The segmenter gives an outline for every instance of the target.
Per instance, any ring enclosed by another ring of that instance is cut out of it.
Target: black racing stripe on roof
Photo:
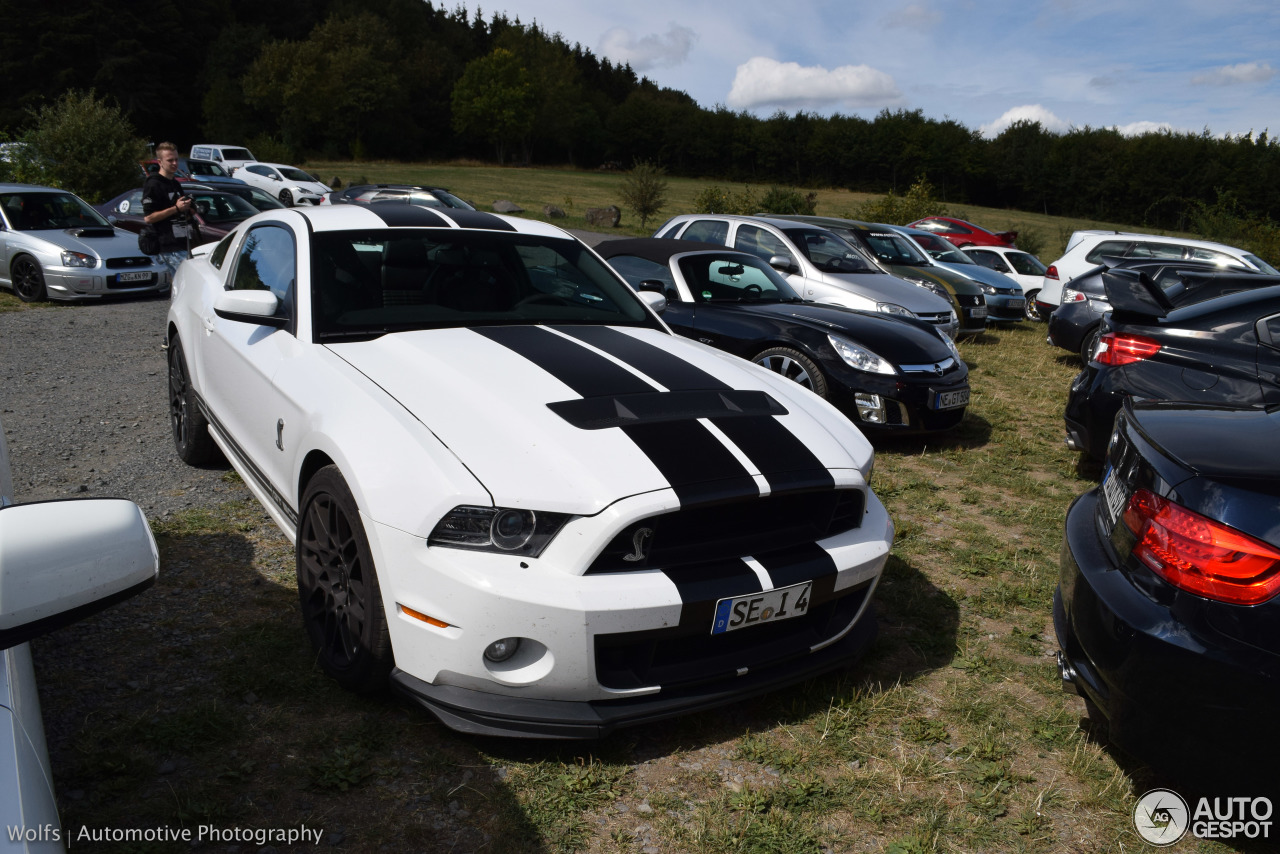
[[[705,371],[666,351],[638,338],[605,326],[567,326],[553,328],[608,353],[631,366],[670,390],[726,390],[731,387]]]
[[[441,228],[450,226],[450,222],[432,211],[421,206],[392,202],[376,202],[362,206],[378,215],[388,227],[430,227]]]
[[[770,484],[771,491],[776,492],[810,489],[833,489],[836,484],[829,470],[809,448],[778,419],[767,414],[754,417],[734,418],[713,417],[711,421],[719,429],[756,465]]]
[[[515,226],[503,219],[490,213],[456,208],[448,208],[443,215],[454,221],[460,226],[466,228],[491,230],[516,231]]]
[[[828,552],[813,542],[778,552],[754,556],[755,560],[766,569],[775,588],[782,588],[806,581],[815,581],[819,579],[828,579],[823,585],[822,594],[830,593],[837,571],[834,560]]]
[[[585,398],[655,392],[654,387],[624,368],[574,342],[541,327],[533,326],[506,326],[502,327],[474,327],[472,331],[516,352],[528,360],[538,365]]]

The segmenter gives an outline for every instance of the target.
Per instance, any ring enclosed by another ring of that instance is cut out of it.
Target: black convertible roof
[[[666,238],[629,238],[631,239],[607,240],[595,246],[596,251],[606,259],[622,255],[636,256],[657,263],[666,264],[673,255],[690,252],[709,251],[754,256],[719,244]]]

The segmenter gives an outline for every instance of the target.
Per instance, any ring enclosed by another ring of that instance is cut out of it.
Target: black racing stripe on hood
[[[462,227],[469,228],[491,230],[516,231],[515,226],[499,217],[486,212],[454,208],[450,208],[442,213]]]
[[[756,465],[768,481],[773,492],[809,489],[834,489],[835,481],[829,470],[803,442],[782,423],[772,416],[756,416],[741,418],[714,417],[710,420]]]
[[[742,418],[758,418],[763,415],[786,415],[788,411],[765,391],[739,391],[731,390],[656,391],[644,394],[586,398],[547,403],[548,408],[579,429],[592,430],[668,421],[687,421],[705,418],[730,420]]]
[[[757,575],[740,558],[711,563],[663,570],[663,574],[676,586],[682,603],[679,625],[683,627],[695,627],[706,633],[710,633],[718,600],[726,598],[761,592],[763,588]]]
[[[388,227],[431,227],[438,228],[449,227],[450,223],[430,210],[421,206],[392,202],[376,202],[364,206],[369,210],[377,215]]]
[[[582,341],[623,361],[670,390],[722,390],[730,388],[727,384],[703,370],[668,352],[647,342],[609,327],[601,326],[568,326],[554,328],[558,331]]]
[[[829,553],[816,544],[811,543],[782,551],[754,556],[756,561],[765,567],[775,588],[782,588],[806,581],[816,581],[820,579],[827,579],[833,583],[838,569]],[[823,599],[833,586],[824,581]]]
[[[702,424],[696,421],[676,421],[644,424],[620,428],[658,469],[676,493],[683,508],[748,496],[758,496],[760,492],[756,482],[733,454]]]
[[[473,327],[472,331],[510,349],[547,371],[584,398],[605,397],[614,395],[650,393],[657,391],[654,387],[620,366],[591,351],[544,328],[533,326],[508,326],[504,327]]]

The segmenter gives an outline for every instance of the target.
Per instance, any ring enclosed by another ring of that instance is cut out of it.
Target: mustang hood
[[[853,426],[836,437],[810,412],[827,405],[805,390],[752,365],[658,331],[589,326],[501,326],[388,334],[374,341],[333,344],[328,347],[406,408],[460,458],[500,505],[591,515],[623,497],[670,488],[683,506],[766,493],[855,482],[870,463],[871,448]]]

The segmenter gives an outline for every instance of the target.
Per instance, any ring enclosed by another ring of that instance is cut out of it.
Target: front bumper
[[[43,267],[46,290],[50,300],[90,300],[110,296],[168,292],[171,284],[170,275],[167,268],[156,266],[123,270],[104,269],[101,265],[96,268]],[[151,279],[143,282],[119,282],[119,274],[124,272],[142,272],[151,274]]]
[[[860,526],[818,542],[738,559],[662,569],[575,574],[565,568],[587,565],[617,533],[654,513],[657,494],[622,500],[595,517],[575,519],[538,559],[427,546],[423,538],[365,519],[378,571],[397,669],[392,683],[434,712],[449,726],[468,732],[566,738],[594,738],[616,728],[722,704],[850,663],[875,633],[869,605],[893,539],[893,526],[882,504],[866,489]],[[712,635],[716,601],[757,590],[779,589],[811,581],[808,614]],[[483,656],[486,648],[498,639],[522,638],[516,655],[496,664]],[[412,615],[415,611],[444,625],[434,625]]]
[[[1025,299],[1020,292],[1016,294],[1012,293],[989,294],[985,295],[988,312],[987,321],[1000,323],[1017,322],[1024,320]]]
[[[841,364],[822,364],[828,379],[828,399],[865,433],[901,434],[929,432],[950,429],[961,422],[966,406],[947,409],[937,409],[932,406],[936,395],[970,390],[967,378],[958,380],[951,378],[955,374],[939,376],[888,376],[856,371]],[[870,408],[859,404],[866,402],[865,395],[873,395],[879,399],[879,421],[869,419]],[[864,395],[860,402],[858,394]]]
[[[1280,700],[1280,661],[1275,656],[1215,631],[1204,599],[1176,592],[1167,603],[1158,602],[1134,585],[1101,540],[1095,518],[1097,489],[1078,498],[1068,511],[1061,557],[1060,582],[1054,596],[1054,626],[1072,688],[1091,702],[1108,719],[1110,740],[1150,765],[1185,770],[1202,764],[1268,773],[1275,785],[1270,765],[1280,750],[1270,732]]]

